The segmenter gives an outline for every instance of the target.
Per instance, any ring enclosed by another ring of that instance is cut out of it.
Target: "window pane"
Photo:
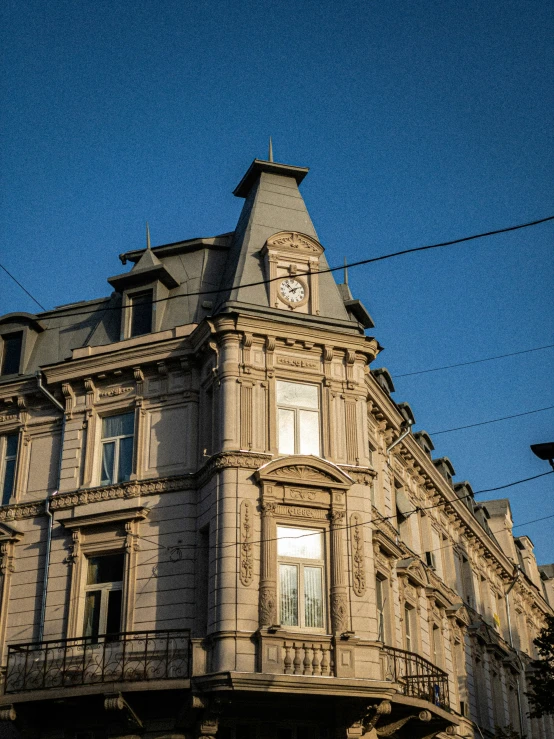
[[[4,473],[4,477],[2,489],[2,505],[7,505],[9,502],[13,492],[15,472],[15,459],[5,460]]]
[[[298,570],[296,566],[280,564],[279,568],[280,586],[280,624],[288,626],[298,626]]]
[[[119,436],[134,435],[134,412],[112,416],[107,416],[102,419],[102,438],[110,438]]]
[[[119,459],[118,482],[129,480],[132,472],[133,448],[133,444],[134,440],[132,436],[121,439],[119,443]]]
[[[152,332],[152,291],[148,291],[143,293],[138,294],[131,297],[131,315],[130,336],[132,337],[146,334]]]
[[[22,346],[23,332],[16,332],[18,333],[8,334],[3,336],[2,363],[2,368],[0,374],[5,375],[18,373],[20,368],[20,363]]]
[[[97,637],[99,632],[101,594],[100,590],[86,593],[85,602],[84,631],[84,636]]]
[[[6,458],[15,457],[17,453],[18,439],[18,434],[11,434],[6,437]]]
[[[111,484],[114,480],[114,466],[115,442],[110,442],[102,445],[102,462],[101,481],[101,485]]]
[[[317,559],[319,560],[323,558],[323,551],[322,532],[297,528],[292,528],[277,526],[278,548],[278,555],[306,559]]]
[[[318,386],[311,385],[281,381],[277,381],[277,403],[280,404],[317,409],[319,408],[319,401]]]
[[[304,626],[314,628],[323,628],[323,601],[322,572],[322,568],[304,567]]]
[[[299,410],[299,452],[302,454],[311,454],[319,456],[320,452],[319,433],[319,412]]]
[[[121,617],[122,595],[122,590],[113,590],[108,592],[108,608],[106,624],[106,634],[115,634],[121,632]]]
[[[87,585],[104,583],[119,582],[123,581],[123,566],[124,554],[116,554],[114,555],[107,555],[92,557],[88,557]]]
[[[295,449],[294,418],[295,414],[293,410],[278,409],[279,435],[279,440],[278,445],[280,454],[295,454]]]

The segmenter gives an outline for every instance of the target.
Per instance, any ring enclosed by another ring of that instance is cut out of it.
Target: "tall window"
[[[2,494],[2,505],[8,504],[13,493],[15,480],[15,471],[17,455],[18,441],[18,433],[7,435],[0,439],[0,452],[2,456],[0,460],[0,478]]]
[[[320,455],[319,391],[317,386],[283,381],[277,381],[278,431],[278,438],[279,454],[305,454]]]
[[[139,336],[152,332],[152,320],[153,294],[152,289],[131,295],[130,300],[130,337]]]
[[[295,626],[308,629],[324,630],[324,554],[323,531],[277,526],[277,545],[279,576],[280,623],[284,626]]]
[[[388,606],[387,603],[387,595],[388,585],[387,580],[378,575],[376,578],[376,599],[377,621],[378,633],[377,640],[386,643],[387,641],[387,629],[386,610]]]
[[[108,634],[117,635],[121,630],[123,572],[124,554],[110,554],[112,555],[93,556],[88,558],[85,592],[85,602],[83,635],[90,638],[93,643],[97,641],[99,635]]]
[[[440,627],[434,623],[430,631],[431,645],[431,658],[434,664],[440,667],[442,663],[442,637]]]
[[[405,637],[405,649],[410,652],[416,652],[415,643],[414,609],[405,604],[404,609]]]
[[[2,338],[1,357],[1,364],[0,375],[17,374],[20,370],[20,366],[23,336],[23,331],[8,334],[4,334]]]
[[[132,472],[134,433],[134,412],[117,415],[102,418],[102,448],[101,471],[101,485],[107,485],[129,480]]]

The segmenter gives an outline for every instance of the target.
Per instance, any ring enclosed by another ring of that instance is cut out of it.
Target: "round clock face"
[[[293,278],[287,278],[282,281],[279,286],[279,293],[284,300],[290,303],[298,303],[304,300],[306,293],[306,288],[301,282]]]

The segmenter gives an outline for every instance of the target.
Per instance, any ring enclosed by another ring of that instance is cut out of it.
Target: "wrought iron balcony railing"
[[[449,709],[449,699],[448,674],[417,654],[403,650],[385,646],[381,651],[384,664],[385,678],[398,683],[403,687],[403,693],[408,696],[426,700],[444,709]]]
[[[25,644],[9,645],[4,689],[6,693],[122,682],[189,678],[190,674],[190,632],[186,630],[139,631],[93,637],[85,637]]]

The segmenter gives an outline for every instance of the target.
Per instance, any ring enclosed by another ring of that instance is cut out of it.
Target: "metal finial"
[[[149,227],[148,222],[146,222],[146,246],[147,250],[151,250],[151,243]]]
[[[348,270],[347,259],[345,256],[344,261],[344,284],[347,285],[348,285]]]
[[[273,162],[273,152],[272,139],[270,135],[269,140],[268,160],[269,162]]]

